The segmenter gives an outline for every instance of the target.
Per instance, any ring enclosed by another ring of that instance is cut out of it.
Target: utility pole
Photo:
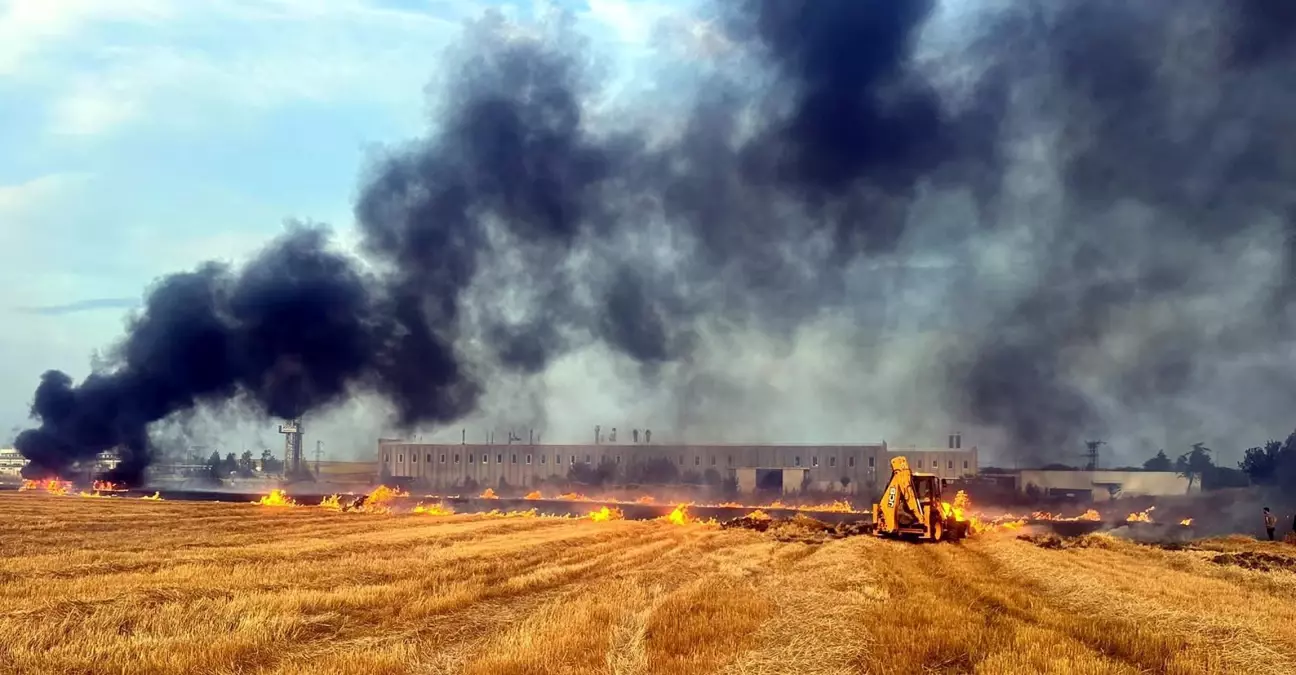
[[[1086,457],[1088,458],[1087,470],[1092,471],[1097,470],[1098,466],[1098,448],[1106,443],[1100,440],[1091,440],[1085,442],[1087,449]]]
[[[315,474],[316,480],[320,480],[320,461],[322,453],[322,447],[323,445],[322,440],[317,440],[315,454]]]

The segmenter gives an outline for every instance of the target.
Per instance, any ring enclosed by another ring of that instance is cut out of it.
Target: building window
[[[830,457],[829,462],[829,466],[831,467],[835,467],[836,465],[836,458],[834,457]]]
[[[541,464],[545,464],[547,459],[547,455],[542,454],[540,457],[540,462]]]
[[[413,463],[417,463],[417,454],[412,452],[411,457],[411,462]]]
[[[853,456],[848,458],[848,466],[850,467],[854,467],[855,465],[855,456],[854,458]],[[870,467],[872,464],[872,459],[870,456]]]
[[[482,458],[482,462],[483,464],[487,464],[489,459],[488,454],[484,453],[483,452]]]
[[[532,455],[528,453],[525,457],[525,463],[529,466],[532,462]]]
[[[954,461],[949,459],[948,464],[948,469],[954,469]]]
[[[454,456],[454,463],[457,464],[460,462],[460,455],[456,453]]]
[[[621,463],[621,457],[622,456],[618,455],[615,458],[616,465]]]
[[[817,457],[817,456],[813,457],[812,458],[812,466],[816,468],[819,464]]]
[[[502,460],[503,456],[502,454],[497,454],[497,464],[503,464]]]
[[[917,461],[917,468],[921,469],[923,466],[923,460],[919,459]]]
[[[403,463],[404,459],[403,458],[403,453],[398,455],[398,463]]]
[[[965,470],[969,469],[969,462],[965,459],[963,462],[963,469]]]
[[[517,462],[517,455],[513,454],[511,458],[511,463],[516,464]]]
[[[700,466],[700,456],[695,456],[695,466]]]
[[[467,463],[471,464],[472,463],[474,462],[474,455],[470,453],[467,457]]]
[[[440,463],[444,464],[445,462],[446,464],[446,456],[444,453],[440,455]]]
[[[591,462],[591,456],[588,454],[587,454],[585,459],[585,463],[588,464],[592,463]]]
[[[572,455],[571,457],[570,455],[570,464],[575,464],[577,460],[577,456],[576,455]]]
[[[711,466],[715,466],[717,462],[717,458],[715,456],[711,456],[710,458],[710,462]]]
[[[731,455],[727,457],[727,465],[731,467],[733,464],[733,460],[732,455]]]
[[[383,458],[383,462],[385,463],[389,461],[389,455],[385,453],[384,452]]]
[[[681,455],[679,457],[679,464],[682,465],[684,464],[684,457],[685,456]]]
[[[426,457],[426,462],[431,464],[432,460],[432,454],[428,453]]]

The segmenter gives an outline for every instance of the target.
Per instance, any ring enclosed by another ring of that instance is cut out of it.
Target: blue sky
[[[0,287],[5,288],[0,308],[0,436],[25,423],[30,395],[42,370],[59,367],[79,378],[88,371],[90,353],[119,337],[127,306],[139,299],[152,279],[208,259],[240,260],[278,231],[287,217],[331,222],[346,241],[361,168],[375,150],[422,134],[429,102],[424,89],[464,22],[495,6],[512,16],[536,16],[553,4],[448,0],[0,0]],[[687,15],[681,1],[565,0],[562,4],[624,73],[634,73],[634,58],[647,52],[654,24]]]

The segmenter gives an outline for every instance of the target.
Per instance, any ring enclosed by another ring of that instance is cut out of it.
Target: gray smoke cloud
[[[661,99],[618,99],[594,53],[567,20],[520,28],[492,14],[468,27],[463,48],[441,63],[440,99],[427,136],[393,148],[365,171],[355,212],[367,268],[327,252],[327,238],[300,232],[277,243],[248,271],[211,270],[178,276],[149,299],[117,371],[76,387],[61,373],[47,376],[30,445],[50,469],[91,446],[127,440],[143,465],[150,455],[139,429],[196,405],[251,399],[263,413],[304,414],[332,409],[349,396],[373,395],[394,414],[396,426],[457,440],[461,426],[536,427],[550,440],[583,440],[594,425],[654,428],[654,439],[800,441],[929,440],[954,429],[1021,462],[1064,459],[1098,436],[1125,458],[1202,440],[1221,450],[1285,433],[1290,413],[1296,151],[1294,15],[1289,2],[1213,0],[968,3],[951,0],[731,0],[710,5],[706,25],[663,24],[663,53],[694,59],[662,68]],[[187,330],[183,312],[201,314],[209,343],[237,348],[224,360],[194,368],[185,349],[163,350],[170,362],[148,358],[173,330]],[[280,330],[284,318],[326,322],[333,334]],[[128,402],[139,387],[158,392],[146,410]],[[322,273],[299,279],[294,260]],[[330,312],[340,296],[353,312]]]

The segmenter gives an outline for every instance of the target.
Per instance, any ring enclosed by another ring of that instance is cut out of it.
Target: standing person
[[[1269,507],[1264,507],[1263,512],[1264,522],[1269,541],[1274,541],[1274,535],[1277,521],[1275,515],[1270,511]]]

